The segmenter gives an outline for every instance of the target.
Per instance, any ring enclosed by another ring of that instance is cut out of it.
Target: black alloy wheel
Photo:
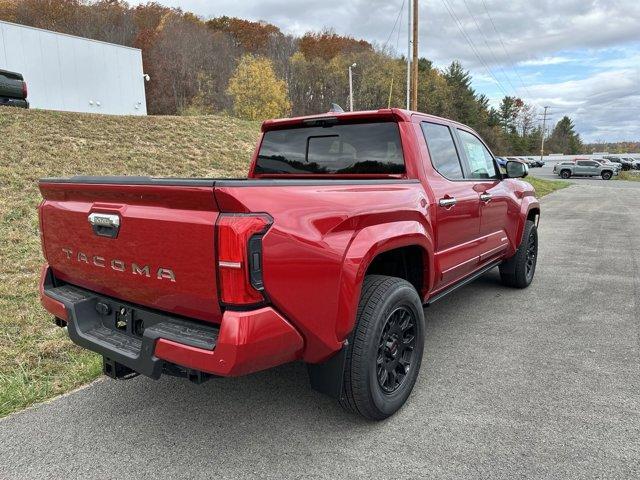
[[[416,382],[420,368],[423,354],[425,330],[424,311],[421,299],[414,285],[401,278],[379,275],[367,275],[364,280],[359,303],[355,327],[346,346],[343,385],[340,402],[345,410],[359,414],[370,420],[381,420],[392,415],[402,407],[407,400]]]
[[[379,385],[385,394],[391,394],[401,387],[411,369],[413,356],[416,345],[416,320],[412,312],[405,307],[399,307],[388,316],[379,341],[376,365],[376,373]]]
[[[535,273],[537,263],[538,251],[538,237],[536,224],[532,220],[527,220],[523,234],[522,240],[515,254],[500,265],[500,274],[502,283],[508,286],[518,288],[526,288],[532,283]]]
[[[538,243],[537,238],[537,230],[532,230],[529,235],[527,243],[526,260],[525,269],[527,281],[530,283],[533,278],[535,271],[537,260]]]

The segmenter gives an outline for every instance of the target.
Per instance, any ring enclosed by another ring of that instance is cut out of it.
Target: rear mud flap
[[[343,395],[343,387],[344,373],[347,355],[347,344],[339,352],[324,362],[319,364],[307,364],[307,368],[309,376],[311,387],[315,390],[336,399],[340,399]]]

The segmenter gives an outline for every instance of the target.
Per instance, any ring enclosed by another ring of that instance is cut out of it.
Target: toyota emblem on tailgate
[[[120,225],[120,217],[114,214],[92,213],[88,216],[88,220],[95,234],[101,236],[112,238],[117,237]]]

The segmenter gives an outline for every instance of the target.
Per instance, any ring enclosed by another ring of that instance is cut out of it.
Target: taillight
[[[22,91],[23,97],[25,100],[28,96],[28,90],[27,83],[23,81],[22,84]]]
[[[224,305],[244,307],[261,303],[265,301],[262,271],[262,238],[272,223],[271,217],[265,214],[220,214],[217,223],[217,233],[218,279],[220,300]]]

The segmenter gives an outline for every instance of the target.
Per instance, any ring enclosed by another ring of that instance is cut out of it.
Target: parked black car
[[[530,166],[535,167],[543,167],[545,164],[545,162],[539,159],[537,159],[533,157],[528,157],[529,163]]]
[[[22,75],[18,73],[0,70],[0,106],[12,106],[22,108],[29,108],[29,103],[27,100],[28,91],[27,90],[27,85]]]
[[[623,161],[627,161],[631,164],[631,168],[633,169],[640,170],[640,160],[630,157],[626,157],[622,158]]]
[[[627,171],[632,169],[633,168],[633,164],[627,160],[622,159],[617,157],[609,156],[608,156],[604,158],[614,163],[616,163],[621,165],[623,171]]]

